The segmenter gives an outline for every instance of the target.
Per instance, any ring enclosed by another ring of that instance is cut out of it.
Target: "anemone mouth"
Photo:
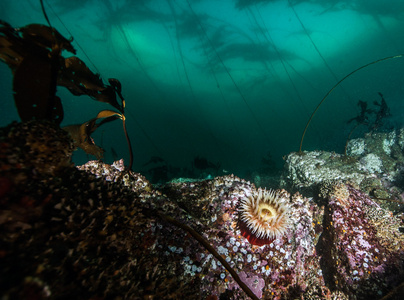
[[[285,198],[279,196],[279,193],[273,190],[259,189],[247,197],[241,198],[239,209],[239,220],[238,224],[242,235],[252,244],[257,245],[262,245],[271,243],[275,239],[280,237],[285,234],[289,227],[289,207],[285,202]]]
[[[263,222],[267,222],[271,219],[275,217],[277,213],[275,208],[272,206],[266,203],[260,203],[258,207],[258,213],[257,215],[259,219]]]

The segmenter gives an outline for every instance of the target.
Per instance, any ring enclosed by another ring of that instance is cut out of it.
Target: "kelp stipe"
[[[197,232],[192,228],[185,224],[180,222],[174,218],[158,211],[157,210],[156,215],[162,219],[170,223],[175,226],[184,230],[188,233],[194,238],[202,245],[223,265],[240,287],[251,299],[255,300],[259,299],[251,290],[240,278],[237,273],[230,265],[210,244],[202,235]]]
[[[122,95],[121,90],[121,84],[118,80],[113,78],[109,78],[108,80],[111,86],[113,87],[120,98],[122,102],[122,108],[121,112],[120,117],[123,123],[123,127],[125,136],[128,144],[130,159],[129,165],[127,167],[128,170],[131,170],[133,162],[133,154],[132,147],[126,126],[126,118],[124,112],[126,103],[125,100]]]
[[[398,54],[400,55],[396,55],[383,58],[373,61],[358,68],[348,74],[336,83],[326,94],[319,103],[311,115],[304,129],[301,139],[300,143],[299,152],[300,154],[302,151],[302,147],[304,138],[309,125],[317,111],[325,100],[331,93],[334,89],[346,79],[358,71],[367,67],[374,64],[384,61],[397,58],[403,58],[404,54]]]

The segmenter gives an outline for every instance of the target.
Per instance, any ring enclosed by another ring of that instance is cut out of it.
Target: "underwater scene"
[[[2,299],[385,299],[404,299],[404,0],[218,0],[1,0],[0,7],[0,292]]]

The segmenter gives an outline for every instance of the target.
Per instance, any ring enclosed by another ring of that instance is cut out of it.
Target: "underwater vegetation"
[[[372,102],[378,109],[376,110],[367,108],[368,103],[364,101],[359,100],[357,104],[360,108],[360,114],[357,116],[348,120],[347,122],[348,124],[354,121],[356,122],[356,125],[353,127],[348,136],[345,148],[345,155],[347,152],[347,148],[348,142],[351,137],[353,133],[358,127],[362,125],[367,126],[368,130],[374,131],[380,128],[383,124],[383,119],[387,118],[387,117],[391,116],[390,109],[387,104],[382,94],[379,92],[381,99],[380,103],[376,101]],[[374,114],[373,122],[369,118]]]
[[[380,104],[376,99],[373,103],[378,109],[376,110],[367,108],[368,103],[364,101],[359,100],[357,104],[360,108],[360,114],[357,116],[348,120],[347,123],[351,123],[352,121],[356,121],[357,125],[365,125],[369,126],[369,129],[373,130],[377,129],[382,126],[383,122],[382,120],[390,116],[391,116],[390,109],[387,104],[382,94],[379,92],[378,94],[381,98]],[[373,113],[375,115],[374,120],[372,125],[370,118]]]
[[[315,114],[316,114],[320,107],[335,88],[341,84],[345,80],[352,75],[361,70],[367,67],[387,60],[401,58],[403,57],[403,53],[398,55],[390,56],[373,61],[362,66],[356,69],[345,76],[334,85],[326,94],[319,103],[311,115],[304,129],[300,142],[299,152],[301,152],[304,139],[307,130]],[[389,110],[386,102],[383,97],[383,95],[379,92],[382,99],[380,103],[374,101],[374,104],[380,107],[377,113],[376,118],[375,125],[380,126],[381,124],[381,120],[389,115]],[[361,109],[366,109],[366,107],[360,102]]]
[[[130,141],[126,131],[124,110],[125,102],[121,92],[121,83],[116,79],[109,79],[109,85],[105,85],[98,74],[92,73],[85,63],[75,56],[66,58],[62,56],[63,49],[75,55],[76,51],[71,44],[71,40],[66,40],[54,27],[37,24],[32,24],[19,28],[14,28],[4,21],[0,21],[0,59],[9,66],[13,74],[13,84],[14,98],[18,113],[22,121],[39,120],[48,120],[60,124],[63,119],[64,113],[61,100],[56,94],[57,85],[66,87],[74,96],[87,95],[96,100],[110,104],[120,112],[105,110],[98,113],[96,117],[82,124],[68,126],[64,128],[71,136],[75,142],[75,146],[83,149],[86,153],[94,155],[99,159],[103,157],[103,149],[94,144],[91,135],[100,125],[120,117],[123,122],[123,126],[131,153]],[[118,103],[116,95],[121,99],[122,104]],[[103,120],[97,124],[98,118]],[[131,168],[132,158],[128,167]]]

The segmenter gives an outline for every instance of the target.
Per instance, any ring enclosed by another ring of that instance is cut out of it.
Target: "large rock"
[[[364,138],[354,139],[350,140],[347,144],[347,148],[346,155],[332,152],[320,151],[304,151],[300,153],[294,152],[285,157],[285,161],[284,170],[281,179],[281,187],[293,191],[298,190],[306,195],[317,196],[319,186],[323,183],[329,181],[339,181],[351,184],[379,199],[392,199],[397,202],[404,202],[404,157],[403,153],[404,145],[404,129],[385,133],[367,133]]]
[[[395,216],[390,212],[382,208],[365,194],[349,186],[340,185],[338,190],[333,190],[328,196],[328,202],[325,208],[323,227],[323,233],[317,248],[322,257],[321,264],[328,287],[332,290],[341,290],[351,299],[379,299],[404,280],[404,236],[403,232],[404,226],[402,216]]]
[[[142,175],[126,170],[121,160],[109,165],[94,160],[78,168],[72,167],[64,151],[56,151],[54,155],[46,154],[46,164],[31,163],[33,159],[44,157],[42,152],[27,154],[20,150],[22,142],[14,143],[10,136],[22,136],[18,131],[26,132],[27,126],[13,126],[1,131],[1,142],[7,147],[1,152],[0,171],[0,291],[5,299],[195,299],[248,299],[247,295],[215,256],[214,250],[224,260],[256,297],[266,299],[372,299],[386,294],[403,280],[403,240],[400,219],[376,204],[360,191],[344,184],[331,181],[322,190],[323,203],[318,203],[297,193],[292,196],[285,190],[278,191],[285,203],[290,222],[285,233],[261,246],[252,245],[244,238],[239,225],[240,200],[259,192],[254,185],[232,175],[202,181],[180,180],[168,183],[157,190]],[[56,128],[49,126],[53,141],[44,145],[59,145],[58,137],[69,145],[69,140]],[[210,251],[195,238],[195,231],[215,249]],[[36,149],[50,150],[50,146],[45,147],[35,144]],[[42,134],[49,134],[44,127]]]

